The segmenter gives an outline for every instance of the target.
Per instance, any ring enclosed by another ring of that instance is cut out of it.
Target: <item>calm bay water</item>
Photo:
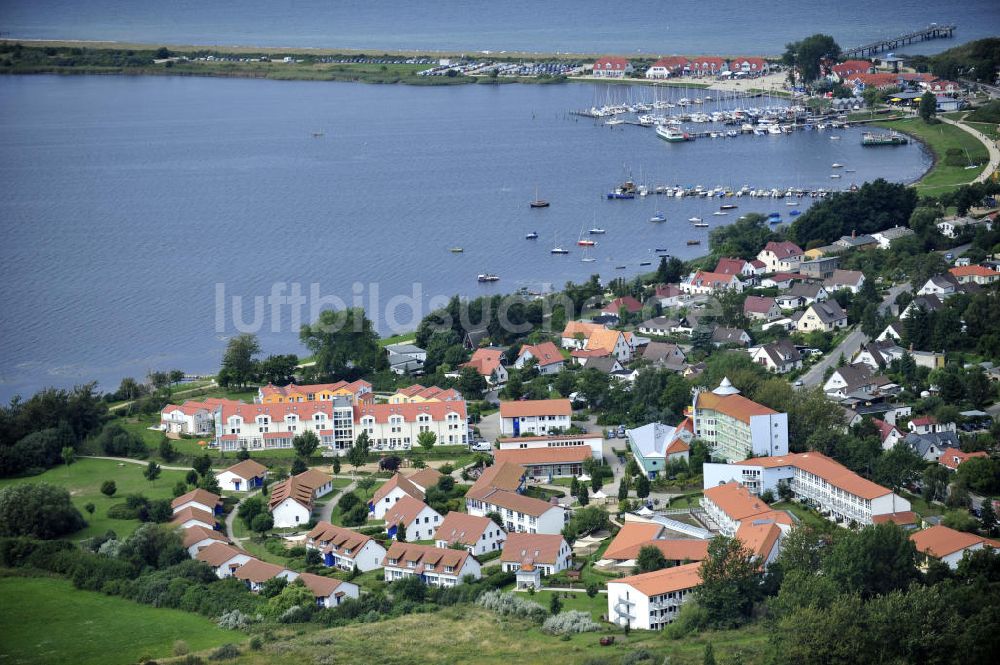
[[[698,214],[715,227],[749,211],[789,213],[783,202],[740,200],[740,210],[727,217],[712,217],[718,203],[696,200],[605,201],[602,195],[630,173],[638,180],[662,184],[826,188],[883,177],[901,182],[916,179],[929,165],[929,157],[916,145],[880,150],[861,149],[859,129],[840,130],[841,141],[830,141],[831,130],[665,144],[649,130],[630,126],[611,128],[567,113],[618,96],[648,94],[649,89],[589,85],[417,87],[160,77],[37,77],[0,77],[0,303],[0,397],[93,379],[112,390],[123,375],[143,376],[149,369],[215,370],[227,337],[236,333],[231,313],[217,330],[215,285],[223,283],[227,296],[267,296],[276,282],[296,283],[348,301],[360,290],[367,306],[375,289],[378,305],[369,309],[384,333],[386,301],[419,288],[424,314],[431,296],[473,295],[582,280],[596,271],[606,278],[637,274],[660,246],[683,258],[706,251],[684,241],[708,235],[683,221]],[[260,336],[266,352],[302,351],[287,313],[275,320],[268,313]],[[608,229],[587,264],[575,244],[582,230],[596,224]],[[536,186],[553,207],[541,211],[527,208]],[[502,275],[498,285],[479,285],[475,275],[486,270]],[[857,171],[831,181],[834,161]],[[670,220],[661,226],[647,221],[659,206]],[[569,256],[550,256],[554,241],[573,249]],[[542,237],[533,243],[522,238],[532,229]],[[457,244],[466,250],[458,256],[447,250]],[[396,312],[405,326],[408,310]]]
[[[695,0],[635,0],[618,6],[595,0],[564,3],[517,0],[494,2],[415,0],[388,2],[384,0],[246,0],[237,3],[220,0],[7,0],[0,4],[0,31],[22,39],[69,39],[198,44],[333,47],[368,49],[485,50],[641,53],[680,53],[779,54],[786,43],[817,32],[832,34],[845,47],[899,34],[934,22],[959,24],[957,38],[907,46],[907,53],[931,53],[965,41],[1000,34],[1000,5],[994,0],[967,0],[951,4],[927,0],[897,0],[891,3],[848,0],[824,4],[787,0],[751,4],[730,0],[706,3]]]

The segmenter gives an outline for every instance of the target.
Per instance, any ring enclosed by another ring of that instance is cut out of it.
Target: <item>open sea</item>
[[[955,39],[931,41],[902,48],[907,53],[932,53],[965,41],[1000,34],[1000,4],[993,0],[966,0],[950,3],[927,0],[808,2],[784,0],[756,3],[722,0],[707,3],[696,0],[632,0],[626,3],[580,0],[571,3],[530,0],[479,1],[395,0],[170,0],[6,0],[0,4],[0,33],[22,39],[68,39],[185,44],[248,45],[375,49],[470,50],[638,54],[779,54],[787,43],[819,31],[833,35],[843,48],[915,30],[932,22],[959,25]]]
[[[880,150],[861,149],[859,128],[665,144],[649,128],[610,127],[568,112],[610,102],[648,99],[650,88],[596,85],[419,87],[232,79],[32,76],[0,78],[0,362],[0,399],[95,379],[111,391],[123,375],[142,376],[154,369],[214,372],[227,339],[241,330],[257,331],[266,353],[305,351],[297,342],[297,326],[325,305],[363,304],[382,333],[408,329],[446,297],[556,288],[598,272],[605,280],[649,270],[659,248],[686,259],[707,251],[707,229],[695,229],[684,221],[698,215],[715,227],[749,211],[791,213],[782,201],[742,199],[729,216],[712,216],[719,202],[692,199],[605,201],[604,194],[626,178],[663,185],[841,188],[878,177],[912,182],[931,165],[919,144]],[[567,7],[521,0],[499,3],[266,1],[10,0],[0,3],[2,37],[347,48],[644,53],[779,53],[786,42],[823,30],[847,46],[936,22],[957,22],[957,37],[907,47],[908,52],[930,52],[1000,31],[1000,4],[982,0],[942,5],[924,0],[874,3],[846,0],[819,12],[813,3],[661,2],[638,0],[620,7],[584,0]],[[607,229],[585,264],[575,241],[592,225]],[[271,310],[267,296],[302,293],[302,308]],[[553,204],[546,210],[527,208],[536,191]],[[499,283],[482,285],[475,278],[484,271],[500,274]],[[699,90],[673,90],[673,98],[703,96]],[[659,208],[669,219],[664,225],[647,222]],[[831,179],[832,163],[845,164],[840,181]],[[555,243],[571,249],[568,256],[549,255]],[[697,110],[734,107],[724,99]]]

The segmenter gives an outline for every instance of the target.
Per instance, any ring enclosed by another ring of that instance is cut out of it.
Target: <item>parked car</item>
[[[613,429],[612,429],[605,431],[605,438],[610,439],[618,438],[617,437],[617,431]]]
[[[485,440],[481,440],[469,443],[470,450],[474,452],[492,452],[492,446],[490,442]]]

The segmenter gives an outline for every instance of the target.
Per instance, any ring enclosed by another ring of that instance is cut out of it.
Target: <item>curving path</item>
[[[135,464],[143,466],[147,466],[150,461],[156,461],[154,460],[141,460],[130,458],[126,458],[109,456],[83,455],[77,459],[100,459]],[[190,465],[181,467],[164,465],[158,463],[161,469],[165,470],[184,471],[188,471],[192,468]]]
[[[1000,150],[997,146],[997,143],[981,132],[959,121],[955,121],[944,117],[939,116],[938,119],[944,123],[956,126],[975,137],[987,148],[989,156],[989,162],[983,172],[972,181],[972,183],[978,183],[985,182],[992,174],[1000,168]]]

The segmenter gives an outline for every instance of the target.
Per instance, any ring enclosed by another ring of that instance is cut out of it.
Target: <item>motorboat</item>
[[[666,217],[664,213],[660,211],[656,211],[656,212],[648,221],[656,223],[661,223],[666,221]]]
[[[696,216],[688,219],[689,222],[694,223],[698,223],[702,222],[702,218]]]
[[[478,274],[478,282],[483,283],[496,282],[500,280],[500,278],[497,274],[486,273],[484,274]]]
[[[569,250],[567,250],[558,246],[554,246],[550,251],[551,254],[556,255],[562,255],[569,254]]]
[[[668,142],[683,142],[691,140],[690,135],[672,126],[658,126],[655,130],[657,136],[662,139]]]
[[[538,233],[533,231],[525,235],[525,239],[529,240],[533,240],[538,239],[539,235]]]
[[[712,212],[713,216],[724,216],[728,215],[728,212],[720,210],[718,211]]]
[[[449,251],[452,253],[462,253],[464,252],[464,248],[455,246],[457,247],[451,247]]]
[[[588,233],[592,235],[599,235],[604,234],[606,233],[605,229],[596,227],[595,228],[591,228]]]
[[[720,210],[728,210],[737,209],[739,205],[733,204],[724,204],[720,206]]]

